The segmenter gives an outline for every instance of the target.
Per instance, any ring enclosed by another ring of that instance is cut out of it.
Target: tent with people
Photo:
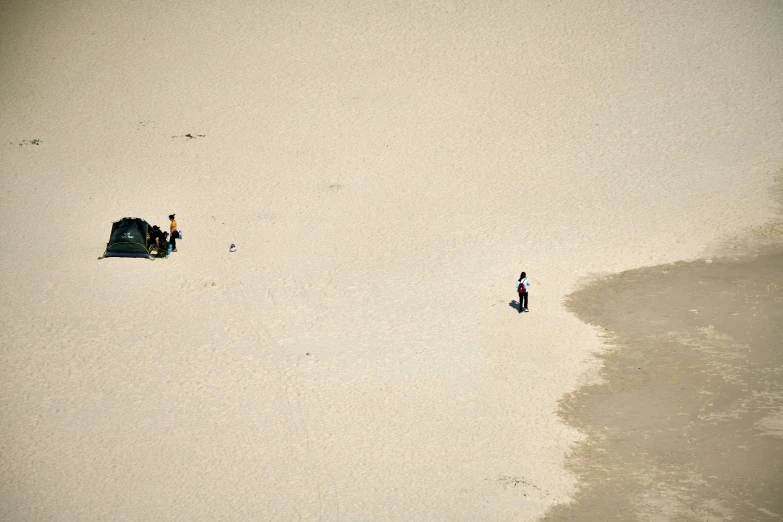
[[[145,219],[126,217],[113,223],[110,238],[103,257],[123,257],[146,258],[150,257],[150,247],[148,238],[149,226]]]

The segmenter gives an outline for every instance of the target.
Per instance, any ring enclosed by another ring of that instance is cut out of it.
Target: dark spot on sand
[[[188,133],[188,134],[176,136],[172,136],[172,138],[181,138],[192,139],[205,137],[205,135],[203,134],[192,134]]]

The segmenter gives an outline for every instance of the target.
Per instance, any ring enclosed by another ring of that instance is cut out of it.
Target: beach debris
[[[206,136],[203,134],[195,134],[195,135],[188,133],[188,134],[176,136],[172,136],[172,138],[183,138],[192,139],[204,137]]]
[[[235,244],[232,243],[230,246],[229,250],[230,252],[234,252],[236,251],[236,247]]]
[[[549,491],[542,488],[532,483],[524,477],[499,476],[497,480],[507,486],[515,487],[520,486],[524,488],[532,488],[536,490],[541,494],[549,497]],[[527,493],[524,493],[524,496],[527,496]]]

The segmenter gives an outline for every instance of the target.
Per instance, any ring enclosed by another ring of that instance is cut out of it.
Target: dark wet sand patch
[[[611,348],[601,355],[603,383],[584,387],[562,400],[561,415],[587,436],[568,460],[568,466],[577,476],[582,486],[573,503],[555,507],[542,519],[547,521],[662,520],[783,520],[783,250],[777,249],[743,259],[690,262],[640,269],[613,275],[571,295],[566,305],[581,319],[602,329]]]

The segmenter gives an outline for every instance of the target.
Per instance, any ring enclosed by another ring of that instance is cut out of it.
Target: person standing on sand
[[[177,229],[177,223],[175,219],[175,214],[170,214],[169,218],[171,222],[170,227],[170,241],[172,248],[172,252],[177,252],[176,244],[176,240],[179,236]]]
[[[528,303],[528,288],[530,285],[530,281],[526,277],[526,272],[521,272],[520,278],[517,280],[516,285],[519,296],[519,313],[525,312],[529,312],[527,307]]]

